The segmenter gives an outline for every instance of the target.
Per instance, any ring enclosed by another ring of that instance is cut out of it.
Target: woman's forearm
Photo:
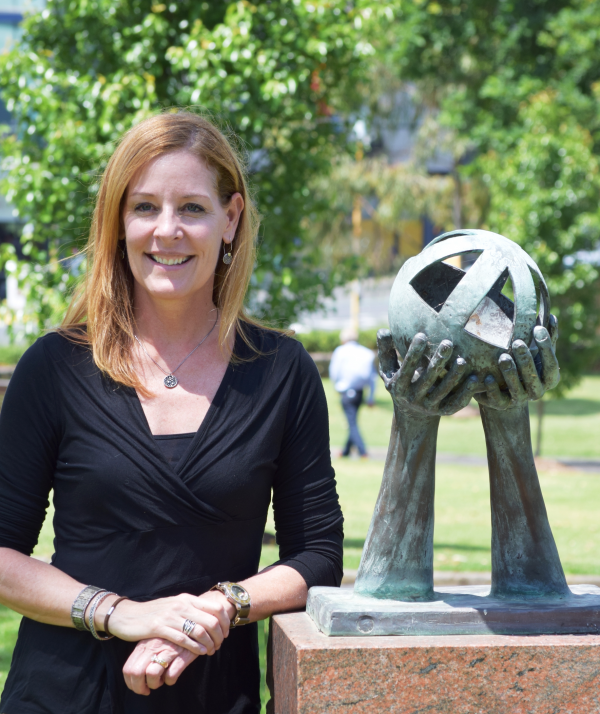
[[[249,618],[252,622],[265,619],[276,613],[300,610],[306,605],[308,590],[305,580],[295,569],[285,565],[277,565],[266,569],[254,576],[239,583],[250,593],[251,605]]]
[[[73,627],[71,619],[71,607],[77,596],[85,586],[55,567],[8,548],[0,548],[0,603],[29,618],[43,623],[68,627]]]

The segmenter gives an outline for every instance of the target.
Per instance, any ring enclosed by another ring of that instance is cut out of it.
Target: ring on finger
[[[156,663],[163,667],[164,669],[168,668],[170,663],[166,660],[159,658],[156,654],[151,657],[151,662]]]
[[[196,626],[195,622],[189,619],[186,619],[183,625],[182,629],[185,635],[190,636]]]

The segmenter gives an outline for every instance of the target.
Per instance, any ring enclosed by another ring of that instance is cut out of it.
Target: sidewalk
[[[537,468],[544,471],[556,471],[573,472],[600,473],[600,460],[576,459],[572,457],[544,457],[536,460]],[[436,457],[436,462],[441,463],[471,466],[487,467],[487,460],[485,456],[439,453]],[[386,461],[387,447],[372,447],[368,449],[370,459],[377,461]],[[331,452],[334,458],[342,451],[341,447],[332,447]],[[358,458],[354,456],[350,458]]]

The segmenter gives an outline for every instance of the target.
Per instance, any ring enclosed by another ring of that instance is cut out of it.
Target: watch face
[[[232,593],[235,598],[245,602],[249,599],[249,596],[245,589],[238,585],[234,584],[231,588]]]

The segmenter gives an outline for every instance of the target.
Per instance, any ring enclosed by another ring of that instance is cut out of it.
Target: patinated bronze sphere
[[[472,371],[482,375],[493,374],[500,383],[504,381],[497,364],[501,353],[511,353],[513,341],[520,340],[531,346],[533,328],[537,325],[547,326],[550,305],[547,287],[538,266],[516,243],[498,234],[482,230],[461,229],[438,236],[418,255],[408,260],[400,270],[392,288],[389,306],[389,324],[398,353],[403,358],[415,334],[423,331],[429,338],[428,358],[443,339],[450,339],[455,347],[455,354],[467,360]],[[444,261],[455,256],[467,256],[471,264],[469,270],[462,270]]]

